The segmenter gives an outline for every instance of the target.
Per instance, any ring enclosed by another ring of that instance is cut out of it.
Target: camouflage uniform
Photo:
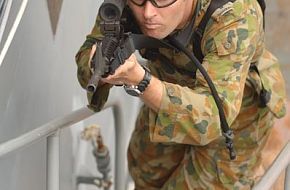
[[[201,74],[184,54],[167,49],[159,49],[161,55],[149,64],[152,74],[160,79],[163,84],[163,95],[160,110],[156,113],[145,105],[141,108],[131,140],[128,151],[129,170],[135,182],[137,189],[155,190],[160,189],[174,189],[178,190],[193,189],[250,189],[261,175],[260,169],[261,163],[261,152],[268,138],[273,122],[274,116],[281,117],[285,114],[285,92],[284,81],[276,59],[270,52],[265,49],[262,12],[256,0],[237,0],[233,3],[228,3],[213,14],[207,26],[202,42],[202,50],[205,56],[203,65],[213,81],[222,100],[228,123],[235,133],[234,144],[237,155],[237,160],[230,161],[224,138],[222,137],[218,110],[206,82]],[[78,65],[78,75],[81,85],[85,87],[91,74],[88,64],[88,57],[91,45],[90,39],[100,37],[97,21],[95,27],[80,50],[76,57]],[[98,88],[98,100],[96,104],[89,106],[96,111],[100,111],[106,101],[111,85],[106,84]],[[265,88],[271,92],[271,100],[266,107],[260,107],[258,95],[262,87],[262,81]],[[194,27],[198,24],[209,4],[209,0],[199,0],[197,6],[197,15]],[[260,73],[249,71],[250,63],[256,63]],[[194,42],[190,42],[187,47],[191,49]],[[89,102],[92,96],[88,94]],[[196,77],[192,76],[196,73]]]

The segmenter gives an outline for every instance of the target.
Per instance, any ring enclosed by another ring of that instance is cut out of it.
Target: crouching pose
[[[220,0],[128,0],[125,10],[129,13],[132,30],[153,38],[162,39],[172,36],[179,40],[184,46],[198,57],[214,84],[222,103],[227,122],[234,135],[233,141],[236,154],[235,160],[230,160],[222,132],[219,112],[208,84],[202,74],[185,54],[174,49],[163,48],[141,49],[140,54],[148,60],[148,68],[140,65],[134,53],[112,73],[102,78],[97,87],[96,92],[88,93],[89,107],[95,111],[100,111],[106,102],[110,89],[115,85],[124,85],[128,95],[134,95],[144,102],[137,119],[128,149],[128,158],[129,170],[137,190],[165,190],[208,189],[212,190],[225,189],[251,189],[263,173],[261,169],[261,151],[265,145],[273,125],[274,117],[282,117],[285,113],[284,101],[285,95],[284,81],[277,60],[265,47],[265,36],[263,26],[263,12],[257,0],[228,0],[208,14],[211,4]],[[79,82],[85,89],[93,73],[90,60],[94,51],[94,44],[102,39],[99,18],[97,18],[95,26],[76,56]]]

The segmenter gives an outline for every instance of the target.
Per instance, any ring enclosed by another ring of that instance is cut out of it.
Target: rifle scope
[[[107,21],[109,21],[120,20],[123,10],[125,6],[125,0],[104,0],[104,1],[101,6],[99,10],[99,14],[102,20]]]

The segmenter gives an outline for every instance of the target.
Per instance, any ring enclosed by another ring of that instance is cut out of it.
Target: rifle
[[[92,76],[87,86],[87,92],[95,92],[98,85],[99,81],[102,77],[106,77],[109,74],[113,74],[116,68],[125,61],[129,57],[124,57],[120,52],[121,47],[125,41],[126,37],[123,32],[123,29],[121,25],[121,18],[123,10],[125,6],[125,0],[105,0],[102,4],[99,9],[99,15],[101,20],[100,25],[100,30],[104,37],[101,41],[96,42],[96,51],[91,63],[92,67],[94,71]],[[133,45],[130,49],[132,54],[134,51]],[[117,57],[119,60],[116,60]],[[115,51],[118,49],[119,51]],[[119,63],[115,62],[118,61]]]

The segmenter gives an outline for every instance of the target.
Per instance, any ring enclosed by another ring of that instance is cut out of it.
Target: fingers
[[[101,81],[107,83],[115,85],[120,85],[120,86],[124,85],[124,82],[117,79],[112,78],[110,79],[106,78],[102,78]]]
[[[96,45],[93,45],[90,53],[90,58],[91,60],[96,50]]]
[[[124,64],[123,64],[115,70],[114,74],[110,75],[109,75],[105,78],[101,79],[105,82],[116,85],[123,85],[127,79],[128,78],[129,78],[127,73],[128,71],[129,64],[128,66],[126,61]]]
[[[124,63],[118,67],[114,73],[115,74],[110,75],[107,77],[102,79],[103,81],[111,84],[120,85],[126,84],[131,85],[139,84],[139,83],[143,78],[145,72],[138,62],[134,54],[132,54]]]
[[[91,69],[91,62],[94,54],[96,50],[96,45],[93,45],[90,52],[89,61],[88,63]]]

